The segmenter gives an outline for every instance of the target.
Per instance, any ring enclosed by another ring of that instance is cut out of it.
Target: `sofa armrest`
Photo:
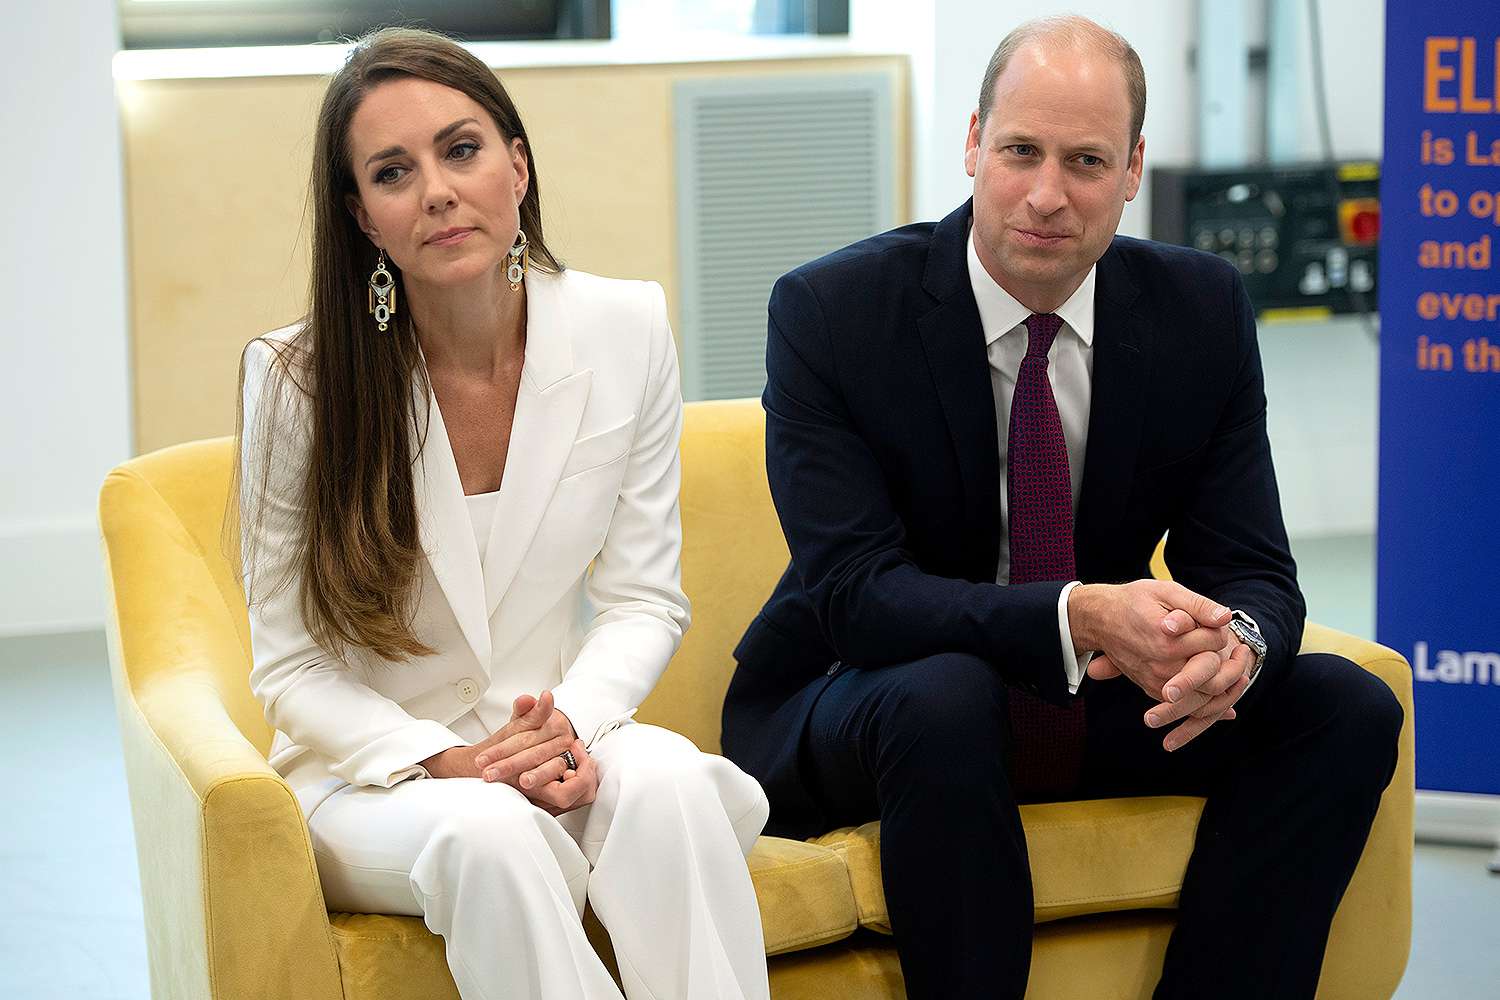
[[[160,1000],[261,997],[277,1000],[342,1000],[338,963],[306,826],[295,796],[232,717],[223,687],[244,674],[245,653],[231,612],[219,592],[201,550],[159,496],[137,476],[118,470],[107,480],[101,502],[111,670],[135,827],[153,996]]]
[[[1336,1000],[1391,996],[1403,974],[1409,953],[1411,934],[1411,891],[1414,830],[1414,742],[1412,677],[1408,662],[1395,650],[1309,621],[1305,627],[1301,652],[1335,652],[1381,678],[1398,698],[1406,717],[1399,737],[1399,755],[1395,774],[1386,790],[1357,868],[1334,921],[1318,1000]],[[1370,939],[1369,931],[1378,927],[1379,941]]]
[[[190,671],[174,671],[151,678],[135,699],[118,700],[140,863],[154,996],[231,998],[254,996],[292,1000],[338,1000],[342,995],[330,926],[303,817],[289,787],[229,721],[212,683]]]
[[[1380,644],[1308,620],[1305,626],[1300,653],[1322,652],[1340,655],[1356,663],[1378,676],[1387,683],[1409,714],[1412,700],[1412,682],[1410,666],[1401,654]]]

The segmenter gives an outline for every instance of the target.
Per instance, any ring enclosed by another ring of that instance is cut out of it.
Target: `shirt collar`
[[[967,261],[970,280],[976,301],[987,346],[1021,326],[1031,313],[990,276],[977,255],[972,226],[967,241]],[[1079,337],[1085,346],[1091,346],[1094,330],[1096,265],[1090,268],[1084,280],[1066,302],[1056,309],[1056,313]]]

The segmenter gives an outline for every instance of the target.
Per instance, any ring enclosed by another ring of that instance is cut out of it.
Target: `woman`
[[[545,246],[532,152],[513,104],[490,70],[454,42],[423,31],[385,29],[362,40],[329,86],[317,124],[312,195],[315,216],[310,310],[303,322],[253,342],[244,358],[241,429],[241,525],[254,661],[250,684],[277,733],[270,761],[296,792],[307,820],[329,908],[418,915],[446,940],[448,963],[463,998],[619,998],[620,992],[585,938],[580,919],[586,899],[612,936],[626,995],[633,998],[769,996],[758,909],[744,859],[768,816],[760,786],[722,758],[702,754],[682,736],[629,720],[674,653],[690,616],[679,582],[678,446],[681,408],[675,353],[660,286],[565,271]]]

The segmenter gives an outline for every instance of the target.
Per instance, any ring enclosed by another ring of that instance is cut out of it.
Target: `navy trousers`
[[[1192,793],[1207,798],[1156,998],[1314,998],[1331,921],[1363,849],[1381,795],[1394,773],[1403,711],[1386,684],[1343,657],[1310,653],[1265,673],[1241,702],[1236,721],[1218,723],[1184,748],[1169,754],[1160,745],[1165,732],[1144,726],[1149,698],[1127,679],[1082,682],[1089,727],[1081,785],[1073,798]],[[829,818],[838,826],[880,819],[883,886],[909,998],[1023,998],[1030,967],[1034,901],[1025,838],[1007,774],[1008,729],[1007,688],[991,664],[967,654],[945,654],[898,666],[867,670],[842,665],[812,711],[801,745],[801,767]]]

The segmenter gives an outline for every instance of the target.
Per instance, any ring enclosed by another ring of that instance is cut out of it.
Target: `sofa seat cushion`
[[[1175,907],[1203,805],[1203,799],[1176,796],[1109,799],[1025,805],[1021,807],[1033,878],[1035,918],[1038,923],[1082,915],[1134,909]],[[811,841],[839,853],[847,865],[860,925],[884,933],[891,933],[880,870],[880,823],[872,823],[835,830]],[[934,845],[935,855],[963,846],[957,843]],[[963,838],[962,831],[954,830],[955,839]]]
[[[459,995],[447,967],[443,939],[429,931],[421,918],[389,915],[331,913],[330,922],[345,1000],[459,1000]]]
[[[843,856],[834,849],[807,842],[760,836],[747,861],[760,908],[767,955],[774,955],[811,948],[848,937],[859,925],[855,894]]]
[[[761,837],[747,860],[760,907],[767,955],[773,955],[813,948],[851,936],[858,925],[854,894],[842,855],[831,848],[782,838]],[[330,922],[346,1000],[459,1000],[446,964],[442,939],[430,932],[420,918],[390,915],[333,913]],[[590,911],[584,922],[591,939],[608,966],[614,966],[607,938]]]

